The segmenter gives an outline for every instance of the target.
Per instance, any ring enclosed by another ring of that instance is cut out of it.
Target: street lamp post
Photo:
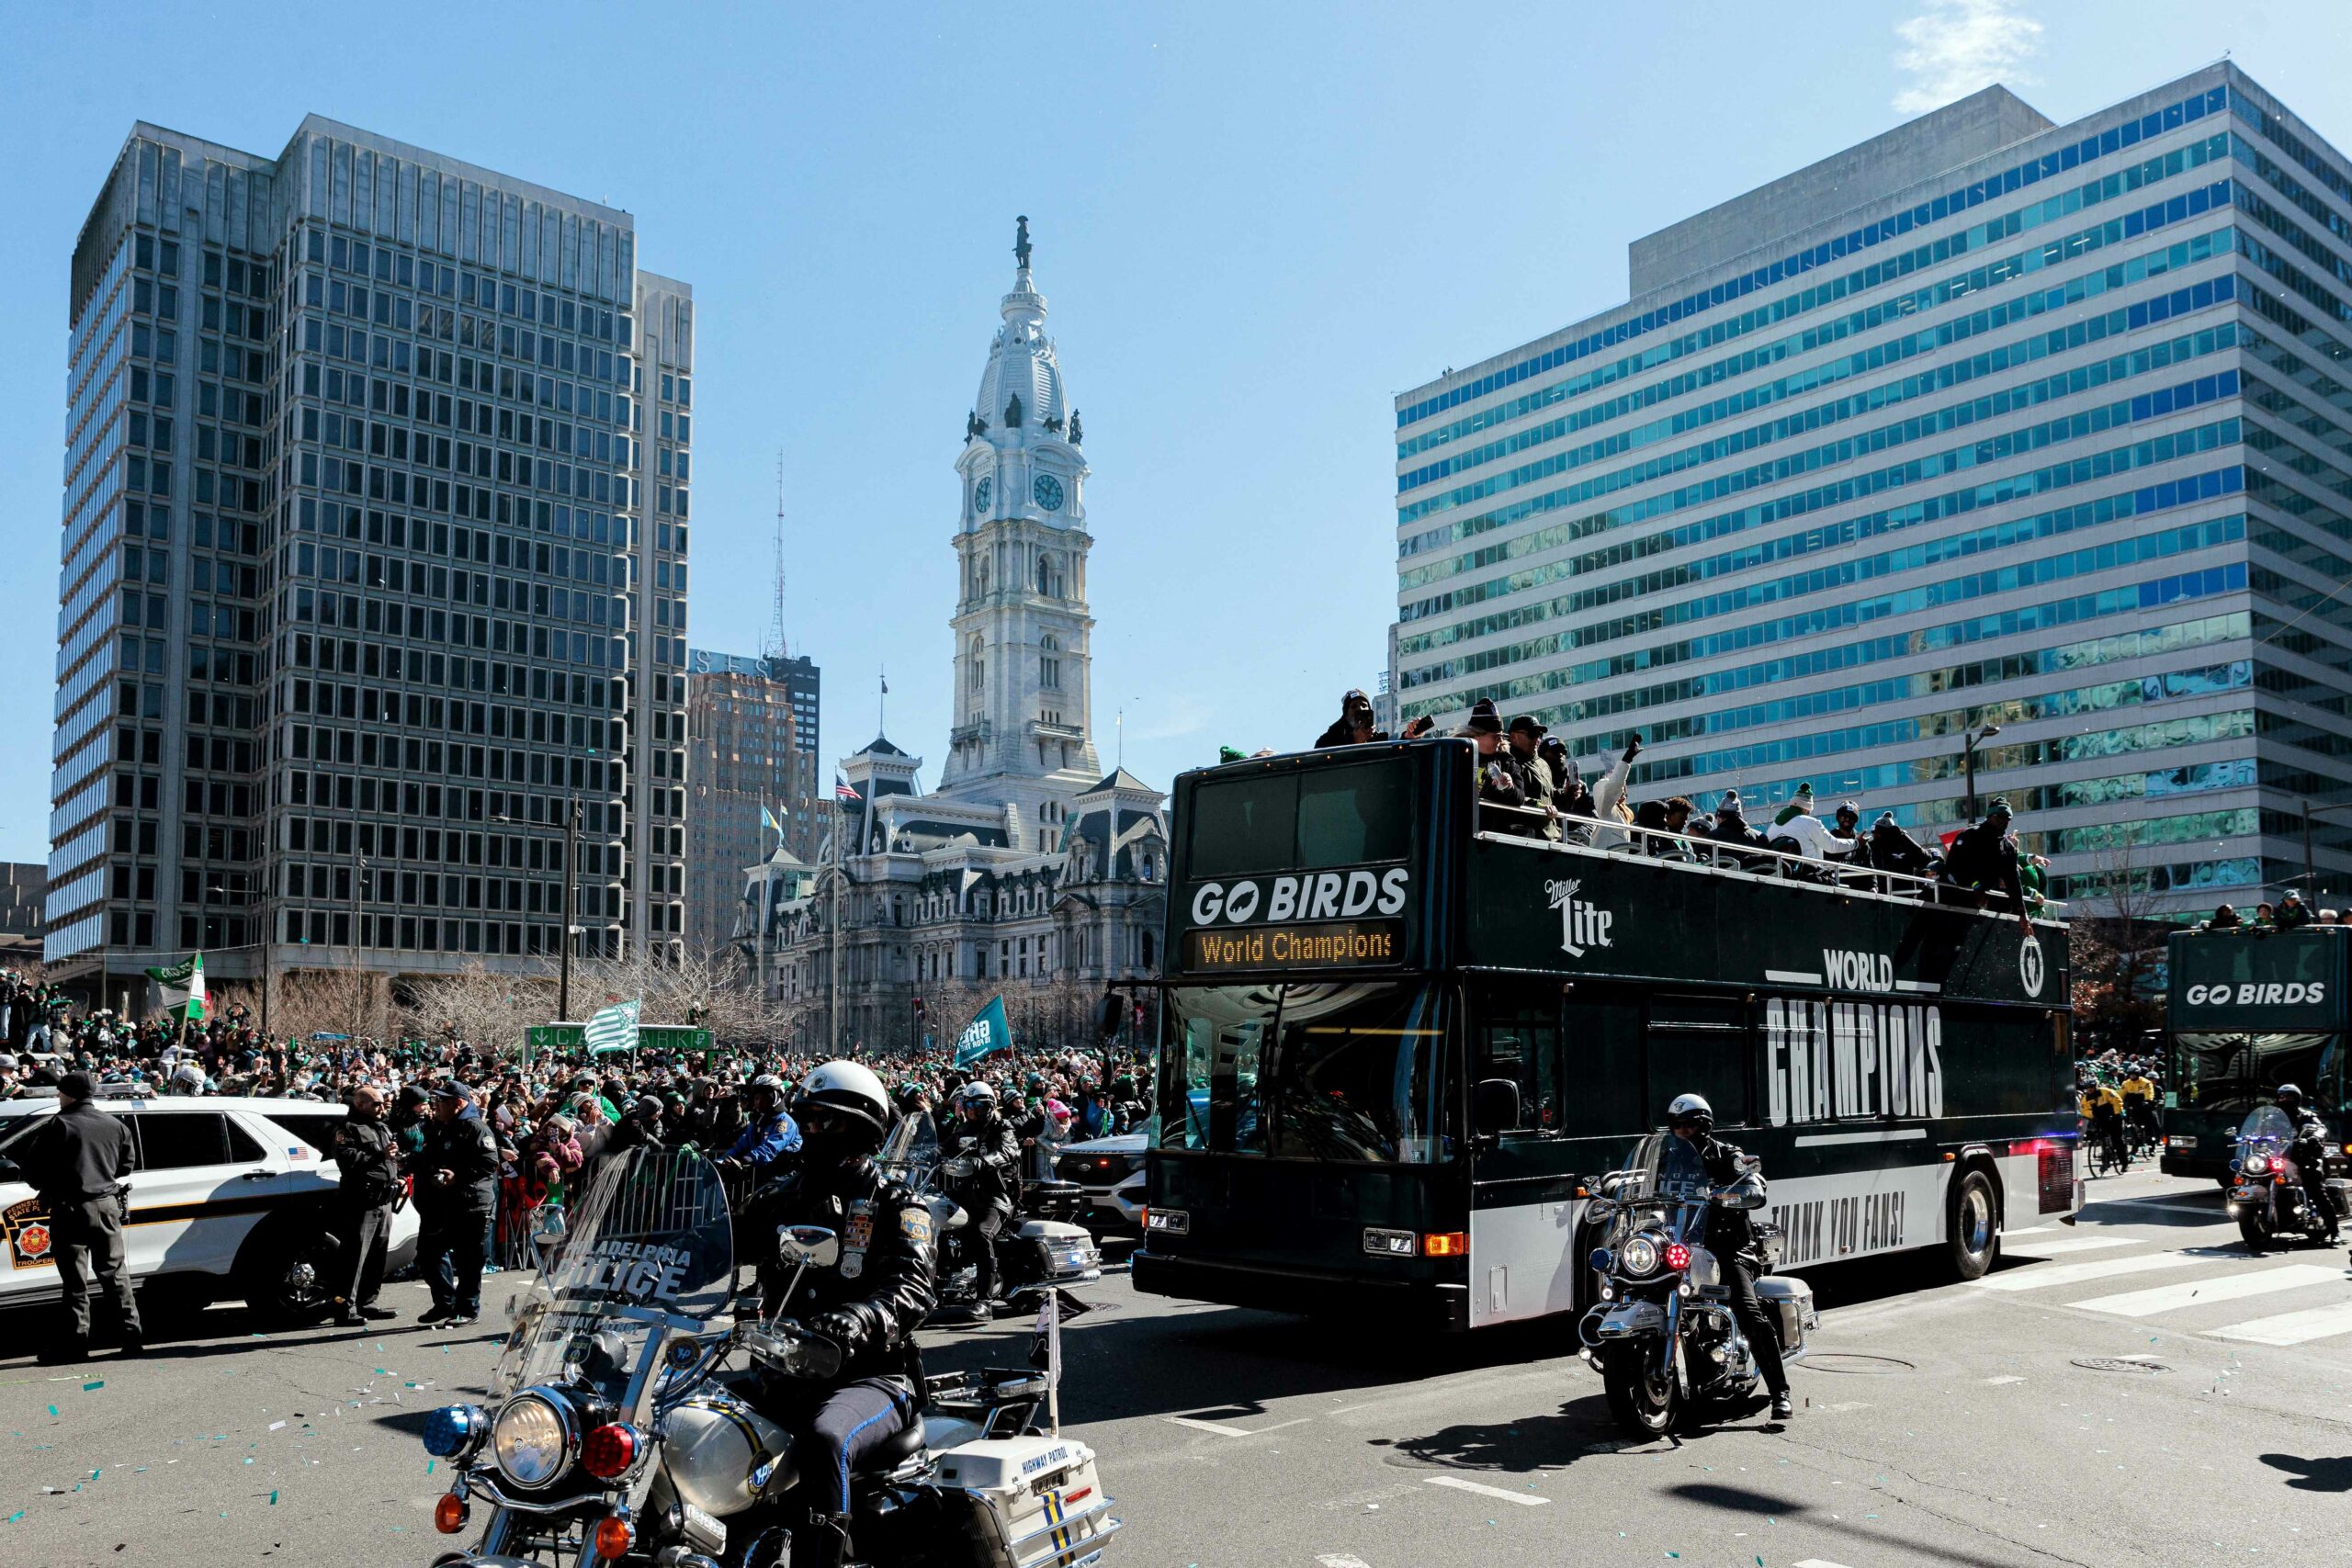
[[[1989,724],[1978,728],[1963,730],[1963,766],[1965,787],[1964,816],[1972,823],[1976,819],[1978,807],[1974,779],[1974,750],[1977,745],[2002,732],[1998,724]]]
[[[562,864],[561,927],[559,953],[559,1021],[572,1021],[570,1004],[572,948],[575,928],[575,907],[578,839],[582,821],[582,806],[576,796],[567,801],[564,829],[565,834]],[[492,821],[514,826],[533,826],[509,814],[492,817]]]

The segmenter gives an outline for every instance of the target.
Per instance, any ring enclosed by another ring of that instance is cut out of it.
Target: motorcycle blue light
[[[1594,1271],[1606,1272],[1611,1269],[1613,1260],[1611,1253],[1606,1247],[1594,1248],[1588,1258],[1589,1265]]]
[[[462,1454],[475,1445],[485,1429],[484,1413],[478,1407],[463,1404],[452,1404],[436,1409],[428,1416],[421,1438],[427,1452],[436,1457],[447,1458]]]

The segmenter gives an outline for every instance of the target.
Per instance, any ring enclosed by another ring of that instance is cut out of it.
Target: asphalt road
[[[1422,1568],[1426,1565],[1679,1563],[1794,1568],[2081,1563],[2108,1568],[2352,1555],[2340,1495],[2352,1488],[2352,1287],[2342,1251],[2245,1256],[2208,1186],[2136,1176],[2097,1184],[2081,1224],[2013,1234],[2004,1268],[1979,1286],[1937,1285],[1917,1267],[1869,1263],[1812,1269],[1825,1320],[1795,1377],[1803,1408],[1783,1429],[1752,1409],[1682,1441],[1628,1444],[1611,1426],[1597,1381],[1554,1330],[1416,1345],[1378,1331],[1136,1296],[1119,1275],[1085,1292],[1100,1308],[1069,1328],[1065,1417],[1096,1449],[1125,1528],[1105,1562],[1193,1567]],[[454,1337],[390,1323],[379,1333],[320,1329],[258,1336],[239,1308],[187,1313],[144,1360],[51,1370],[32,1363],[38,1319],[0,1314],[0,1562],[100,1564],[167,1551],[184,1563],[425,1564],[442,1547],[428,1515],[442,1484],[415,1440],[425,1410],[481,1386],[497,1337],[481,1327]],[[1009,1321],[989,1334],[933,1337],[933,1369],[1021,1355],[1027,1329]],[[387,1296],[413,1314],[425,1301],[413,1285]]]

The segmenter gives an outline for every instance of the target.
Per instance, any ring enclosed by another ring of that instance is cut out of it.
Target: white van
[[[325,1155],[347,1108],[338,1104],[291,1099],[208,1097],[117,1098],[102,1092],[98,1108],[123,1118],[132,1132],[135,1154],[124,1232],[129,1273],[135,1282],[164,1277],[200,1294],[241,1297],[260,1314],[282,1321],[313,1321],[331,1311],[340,1242],[326,1224],[339,1170]],[[60,1101],[46,1098],[0,1101],[0,1306],[56,1299],[60,1292],[46,1212],[8,1154]],[[394,1215],[387,1269],[404,1266],[414,1255],[418,1224],[412,1206]]]

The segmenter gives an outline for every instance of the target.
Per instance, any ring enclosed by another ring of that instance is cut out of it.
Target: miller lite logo
[[[1579,880],[1548,881],[1545,886],[1551,907],[1560,912],[1562,931],[1562,950],[1570,956],[1582,958],[1589,948],[1605,948],[1612,946],[1610,933],[1615,915],[1577,897],[1581,885]]]

